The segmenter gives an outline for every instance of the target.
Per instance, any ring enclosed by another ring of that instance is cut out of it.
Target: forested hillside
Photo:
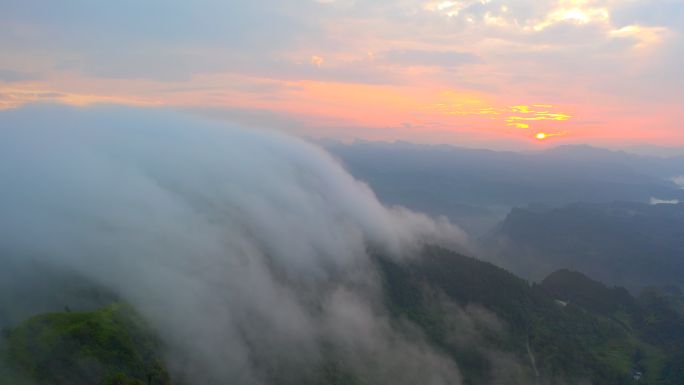
[[[428,343],[455,361],[465,384],[525,384],[537,382],[545,384],[633,384],[631,373],[642,372],[641,383],[657,385],[681,384],[684,373],[682,356],[684,336],[683,295],[671,287],[669,293],[650,286],[635,298],[622,287],[610,288],[579,273],[562,270],[554,272],[539,284],[532,284],[495,265],[436,246],[426,245],[420,255],[401,263],[377,253],[373,258],[383,281],[383,302],[390,321],[410,339],[425,338]],[[34,316],[12,327],[5,327],[0,338],[0,383],[11,385],[95,384],[99,385],[184,384],[183,378],[169,376],[163,363],[165,345],[129,304],[115,303],[94,311],[74,312],[70,309]],[[337,360],[340,349],[326,344],[324,361],[304,379],[309,384],[365,384],[370,378]],[[266,383],[289,383],[287,379],[269,378]]]
[[[68,307],[62,313],[47,313],[33,317],[14,328],[4,328],[0,351],[0,383],[9,385],[34,384],[55,384],[84,385],[91,384],[114,385],[169,385],[169,377],[161,360],[162,343],[139,317],[131,306],[123,303],[116,303],[91,312],[72,312]]]
[[[469,384],[488,383],[497,355],[491,351],[504,352],[514,358],[522,371],[532,367],[526,351],[528,339],[530,351],[536,358],[536,365],[543,383],[559,383],[589,379],[596,384],[625,384],[633,381],[626,375],[636,370],[645,373],[641,383],[658,384],[680,384],[684,370],[684,361],[680,361],[684,327],[684,319],[671,309],[680,304],[681,296],[675,298],[654,288],[647,289],[637,300],[622,287],[610,288],[579,273],[561,270],[552,274],[539,285],[530,285],[524,280],[496,266],[437,247],[426,247],[423,259],[403,266],[380,259],[387,282],[388,304],[393,313],[407,318],[420,325],[433,342],[455,356]],[[479,334],[479,343],[470,345],[449,334],[463,332],[463,322],[454,322],[454,309],[444,305],[445,299],[456,302],[470,318]],[[482,317],[481,309],[492,313]]]
[[[572,268],[606,284],[624,286],[635,295],[648,285],[667,285],[684,286],[684,203],[651,205],[631,202],[614,202],[602,204],[577,203],[558,208],[541,205],[533,205],[526,209],[515,208],[495,231],[479,240],[482,257],[508,269],[527,279],[540,281],[551,272],[563,268]]]

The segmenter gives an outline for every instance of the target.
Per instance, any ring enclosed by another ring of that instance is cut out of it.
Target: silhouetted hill
[[[554,298],[580,305],[586,308],[599,312],[610,314],[622,311],[632,313],[637,305],[636,299],[624,288],[619,286],[609,288],[602,283],[591,279],[579,272],[574,271],[572,272],[567,269],[562,269],[552,273],[543,280],[540,284]]]
[[[577,203],[554,209],[526,209],[514,208],[503,223],[491,234],[479,240],[479,244],[483,246],[482,255],[487,260],[495,261],[524,277],[538,281],[554,270],[570,267],[606,284],[624,286],[635,294],[646,286],[669,284],[681,287],[684,283],[684,203],[651,205],[628,202],[614,202],[605,204]]]
[[[607,149],[594,147],[584,144],[578,145],[563,145],[537,152],[524,152],[540,156],[552,156],[586,162],[604,163],[623,164],[640,173],[659,177],[665,179],[682,174],[684,171],[684,157],[680,154],[675,156],[663,157],[658,157],[650,155],[638,155],[633,153],[629,153],[622,150],[614,151]]]
[[[664,158],[680,156],[684,156],[684,147],[666,147],[651,145],[637,145],[633,146],[625,147],[621,150],[631,154],[643,155],[647,155],[659,157]]]

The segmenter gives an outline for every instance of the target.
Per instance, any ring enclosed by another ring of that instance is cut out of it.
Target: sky
[[[546,0],[474,1],[371,0],[191,1],[164,0],[100,2],[68,0],[58,2],[0,0],[0,111],[36,102],[63,103],[86,107],[102,103],[131,105],[147,108],[167,108],[247,127],[270,127],[295,135],[353,140],[406,140],[416,143],[446,143],[468,147],[516,150],[577,143],[616,147],[637,145],[684,146],[684,3],[680,0]]]

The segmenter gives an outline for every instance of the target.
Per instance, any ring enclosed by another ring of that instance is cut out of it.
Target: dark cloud
[[[43,78],[40,74],[34,73],[29,73],[12,70],[4,69],[0,69],[0,80],[8,83],[25,81],[30,80],[39,80]]]
[[[69,96],[66,94],[54,92],[50,92],[48,93],[41,93],[37,94],[38,97],[43,98],[59,98]]]

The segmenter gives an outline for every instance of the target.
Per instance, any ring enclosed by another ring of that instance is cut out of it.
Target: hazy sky
[[[229,120],[241,125],[274,127],[297,135],[391,141],[402,139],[420,143],[450,143],[465,146],[516,149],[543,145],[584,142],[596,145],[625,146],[639,144],[684,146],[684,2],[680,0],[585,0],[555,1],[531,0],[446,2],[413,0],[316,0],[188,1],[167,0],[98,2],[71,0],[58,1],[0,0],[0,108],[13,108],[30,101],[45,100],[71,104],[118,103],[148,106],[166,105],[212,118]],[[543,140],[535,139],[540,132],[547,135]]]

